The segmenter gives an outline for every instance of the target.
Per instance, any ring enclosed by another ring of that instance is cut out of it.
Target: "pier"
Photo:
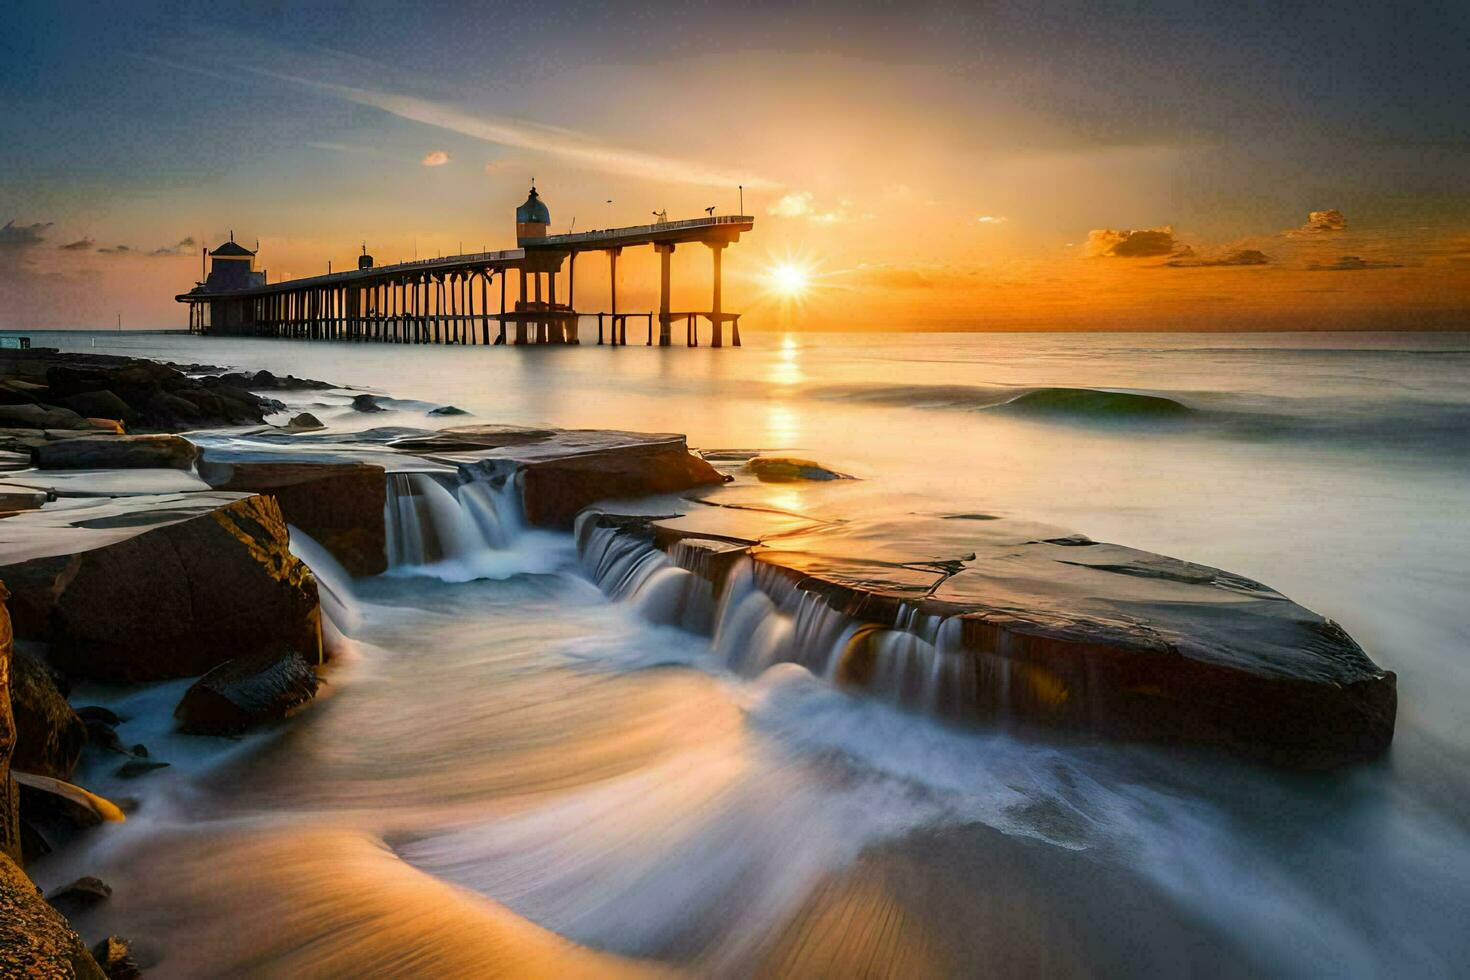
[[[709,347],[740,346],[739,313],[725,311],[722,300],[722,254],[754,225],[753,216],[723,215],[549,236],[550,213],[533,185],[524,204],[516,209],[517,248],[457,255],[378,266],[364,244],[357,269],[271,283],[254,266],[256,253],[231,239],[206,253],[212,264],[206,278],[175,299],[188,307],[190,332],[218,336],[246,336],[397,343],[425,343],[470,345],[579,344],[582,323],[596,317],[598,344],[627,346],[630,322],[643,329],[645,345],[673,346],[675,323],[683,327],[686,346],[699,346],[701,328],[707,323]],[[618,259],[625,248],[652,247],[661,259],[658,310],[630,311],[618,309]],[[690,311],[671,309],[671,259],[678,246],[702,246],[711,253],[713,280],[710,308]],[[576,306],[576,269],[578,256],[591,252],[607,257],[610,285],[605,309],[582,310]],[[566,291],[557,297],[563,277]]]

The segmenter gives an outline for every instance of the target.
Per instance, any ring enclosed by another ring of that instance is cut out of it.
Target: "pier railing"
[[[532,243],[536,246],[578,244],[612,237],[641,237],[663,233],[728,225],[753,223],[754,217],[741,215],[721,215],[701,218],[676,220],[638,226],[632,226],[547,236]]]

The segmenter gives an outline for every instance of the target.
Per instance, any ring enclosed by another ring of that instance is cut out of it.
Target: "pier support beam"
[[[664,347],[671,346],[671,336],[670,297],[671,291],[671,258],[676,246],[671,243],[660,243],[653,246],[660,256],[660,296],[659,329],[659,346]],[[649,345],[652,345],[652,329],[649,330]]]
[[[713,275],[711,315],[712,329],[711,346],[715,348],[723,347],[722,294],[722,255],[727,243],[723,241],[707,243],[712,250],[713,264]]]

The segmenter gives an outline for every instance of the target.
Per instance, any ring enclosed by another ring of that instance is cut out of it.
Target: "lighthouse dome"
[[[529,223],[550,224],[551,219],[548,208],[541,200],[534,186],[532,186],[526,201],[516,209],[516,221],[518,225]]]

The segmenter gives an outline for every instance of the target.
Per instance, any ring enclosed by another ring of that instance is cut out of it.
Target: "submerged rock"
[[[361,394],[353,397],[350,407],[359,412],[369,413],[376,412],[381,412],[386,410],[377,402],[377,396],[369,394]]]
[[[50,662],[70,675],[109,680],[139,681],[198,675],[227,660],[282,647],[316,652],[320,644],[316,582],[307,568],[290,553],[286,526],[277,502],[268,496],[204,492],[126,497],[88,508],[21,513],[6,519],[0,535],[0,577],[11,586],[17,635],[50,641]]]
[[[758,456],[748,460],[744,467],[765,482],[825,481],[838,480],[850,480],[855,478],[827,468],[813,461],[796,457],[776,456]]]
[[[286,428],[298,431],[310,431],[325,428],[324,424],[315,416],[308,412],[302,412],[290,419]]]
[[[81,978],[85,980],[105,980],[106,976],[80,938],[69,926],[62,914],[45,901],[32,881],[9,857],[0,853],[0,975],[11,977],[34,977]]]
[[[430,410],[427,414],[431,416],[463,416],[471,413],[452,405],[447,406],[443,406]]]
[[[298,652],[286,651],[231,660],[213,669],[188,689],[173,713],[181,731],[192,734],[213,735],[237,734],[257,725],[281,719],[316,696],[318,682],[312,667]]]
[[[72,709],[56,686],[46,666],[28,654],[16,651],[12,659],[10,679],[10,700],[16,735],[12,764],[20,770],[66,780],[71,778],[88,737],[87,727]]]
[[[114,773],[121,778],[132,779],[144,775],[162,768],[166,768],[171,765],[167,762],[144,760],[133,760],[120,765]]]
[[[199,449],[185,438],[174,435],[111,436],[91,436],[45,443],[34,450],[36,465],[42,469],[101,469],[136,468],[189,470],[198,456]]]
[[[264,493],[275,496],[286,522],[306,533],[328,550],[352,575],[367,576],[381,573],[387,568],[384,511],[386,496],[386,474],[382,467],[364,463],[296,461],[217,461],[206,458],[199,465],[200,475],[215,489]]]
[[[113,889],[100,879],[93,876],[84,876],[52,892],[46,899],[52,906],[65,913],[72,914],[97,906],[111,897]]]

